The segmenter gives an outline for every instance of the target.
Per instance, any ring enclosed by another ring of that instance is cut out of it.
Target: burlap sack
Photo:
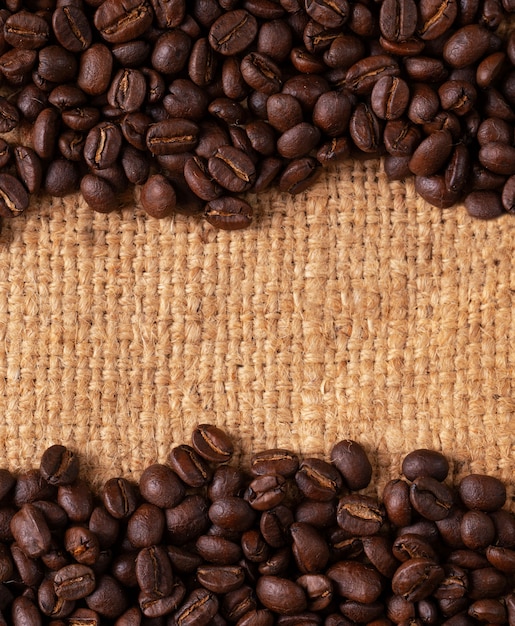
[[[16,471],[37,465],[42,450],[59,441],[81,452],[83,476],[98,485],[115,474],[137,478],[145,464],[165,460],[172,445],[189,441],[194,424],[208,421],[224,428],[235,438],[239,459],[246,464],[252,452],[276,445],[303,453],[324,457],[338,438],[355,438],[365,446],[373,461],[377,486],[398,473],[402,456],[415,447],[437,448],[449,456],[455,478],[469,471],[488,472],[510,483],[512,497],[515,460],[515,306],[514,221],[509,215],[492,222],[473,221],[462,208],[442,211],[431,207],[415,195],[413,183],[387,183],[380,161],[346,163],[322,179],[310,192],[295,198],[273,192],[252,199],[261,218],[246,232],[217,232],[208,224],[180,216],[158,222],[131,205],[109,215],[93,214],[78,197],[53,202],[41,197],[25,216],[6,222],[0,240],[0,444],[2,465]]]

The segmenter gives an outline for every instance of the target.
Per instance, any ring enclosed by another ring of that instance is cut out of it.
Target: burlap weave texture
[[[509,215],[492,222],[473,221],[462,208],[443,211],[432,208],[415,195],[413,183],[388,183],[379,161],[346,163],[320,181],[309,193],[293,198],[273,192],[252,199],[262,217],[247,231],[221,233],[204,223],[180,216],[157,222],[130,206],[109,215],[94,214],[76,197],[51,203],[44,197],[23,217],[6,222],[0,240],[0,464],[15,470],[33,466],[46,446],[60,441],[81,452],[84,476],[99,484],[113,475],[138,476],[145,464],[165,460],[171,445],[189,441],[191,429],[198,422],[214,422],[235,436],[241,460],[246,463],[251,452],[275,445],[318,456],[326,455],[337,438],[350,437],[362,442],[371,455],[380,485],[399,471],[400,458],[413,447],[434,447],[450,456],[454,474],[485,470],[512,484],[515,464],[515,306],[514,224]]]

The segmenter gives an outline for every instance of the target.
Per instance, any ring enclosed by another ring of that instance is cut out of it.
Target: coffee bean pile
[[[385,171],[392,180],[414,175],[417,192],[430,203],[443,209],[463,200],[470,215],[484,219],[515,212],[515,34],[503,36],[515,0],[71,0],[3,0],[0,11],[0,75],[4,95],[0,103],[0,216],[17,216],[28,208],[31,195],[43,191],[58,198],[80,190],[90,208],[105,213],[120,207],[120,197],[130,185],[145,210],[155,218],[179,212],[204,216],[213,226],[231,230],[249,226],[254,210],[240,194],[263,191],[276,182],[281,191],[296,194],[308,188],[318,177],[323,167],[354,155],[385,156]],[[16,127],[22,140],[9,140]]]
[[[302,458],[290,450],[273,449],[253,454],[249,472],[232,463],[233,443],[226,433],[213,425],[200,424],[193,430],[191,444],[173,446],[165,464],[155,463],[143,470],[138,485],[122,477],[109,478],[97,496],[79,474],[79,457],[62,445],[53,445],[43,453],[39,467],[15,477],[6,470],[0,470],[0,624],[16,626],[95,626],[99,625],[136,626],[351,626],[362,623],[371,626],[472,626],[484,623],[515,625],[515,515],[504,508],[507,491],[501,481],[488,475],[470,474],[455,486],[445,483],[450,465],[441,453],[420,448],[404,457],[401,477],[387,482],[380,499],[364,493],[374,473],[366,452],[357,442],[346,440],[334,444],[328,462],[319,458]]]

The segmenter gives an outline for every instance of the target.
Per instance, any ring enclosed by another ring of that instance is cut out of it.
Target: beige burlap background
[[[61,441],[82,453],[83,475],[98,485],[112,475],[138,476],[145,464],[164,460],[172,445],[189,441],[192,427],[199,422],[216,423],[234,436],[241,461],[246,463],[251,452],[274,446],[288,447],[304,454],[325,456],[337,439],[351,437],[363,443],[373,460],[378,486],[397,473],[402,455],[416,447],[433,447],[450,456],[455,477],[468,471],[489,472],[509,483],[512,498],[515,461],[515,305],[514,220],[508,216],[486,223],[471,220],[463,209],[441,211],[430,207],[415,195],[413,183],[388,183],[378,161],[346,164],[320,181],[310,193],[294,198],[276,193],[253,199],[261,218],[251,230],[219,233],[206,224],[182,216],[157,222],[129,205],[119,213],[95,216],[76,198],[52,203],[43,198],[26,216],[5,223],[0,240],[0,464],[15,470],[35,466],[44,447]]]

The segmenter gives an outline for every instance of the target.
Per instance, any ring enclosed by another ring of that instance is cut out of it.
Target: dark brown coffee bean
[[[393,76],[384,76],[375,83],[371,96],[371,105],[374,112],[380,119],[390,120],[397,119],[403,115],[408,105],[409,99],[409,88],[407,84],[403,79]]]
[[[412,509],[409,497],[409,485],[404,481],[400,479],[393,479],[385,485],[382,496],[387,516],[390,522],[399,527],[407,526],[411,523],[412,513]]]
[[[122,140],[122,135],[118,125],[110,122],[101,122],[89,131],[85,141],[84,150],[84,158],[87,164],[93,169],[99,170],[108,168],[114,165],[120,152]]]
[[[301,122],[283,133],[277,140],[277,150],[282,157],[292,160],[302,157],[308,154],[313,150],[320,140],[321,134],[317,127],[305,122]]]
[[[401,42],[409,39],[415,32],[418,17],[417,10],[417,6],[414,0],[385,0],[381,5],[379,17],[379,23],[382,35],[388,40]]]
[[[50,32],[48,24],[44,18],[36,13],[22,10],[14,13],[7,18],[3,27],[5,42],[15,48],[28,49],[37,49],[43,47],[48,41],[50,36]]]
[[[61,83],[72,81],[76,78],[78,67],[77,59],[73,53],[59,45],[50,45],[39,50],[37,72],[43,79],[50,82]]]
[[[0,173],[0,215],[3,217],[11,217],[19,215],[29,207],[29,195],[19,180],[10,174]]]
[[[208,484],[212,474],[211,469],[207,463],[191,446],[185,445],[180,445],[173,448],[169,454],[168,461],[171,467],[185,484],[191,487],[201,487]]]
[[[292,538],[292,550],[295,562],[300,572],[304,574],[322,572],[329,561],[330,555],[328,544],[321,534],[312,526],[304,522],[295,522],[290,527],[290,534]]]
[[[216,152],[208,161],[208,170],[214,180],[227,190],[236,193],[240,193],[250,188],[254,182],[256,174],[255,167],[251,159],[240,149],[230,146],[221,146]]]
[[[325,574],[333,581],[336,591],[343,597],[355,601],[368,604],[376,601],[379,597],[382,591],[382,585],[381,578],[378,572],[372,567],[356,561],[339,561],[330,567]]]
[[[19,124],[20,118],[19,112],[17,108],[6,99],[0,95],[0,132],[5,133],[9,132],[15,128]]]
[[[352,536],[369,535],[376,534],[384,522],[385,514],[383,507],[375,500],[371,497],[356,494],[340,497],[337,510],[337,517],[338,525]]]
[[[197,624],[207,624],[217,614],[219,603],[216,595],[206,589],[200,588],[191,592],[183,603],[174,614],[175,623],[179,626],[194,626]]]
[[[78,476],[79,470],[79,463],[78,458],[72,451],[61,445],[56,444],[46,449],[41,458],[40,467],[40,471],[43,477],[51,484],[57,485],[62,484],[69,484],[75,481]]]
[[[38,53],[34,50],[30,50],[14,48],[9,50],[0,56],[0,70],[9,84],[15,86],[19,86],[25,83],[28,79],[34,67],[38,57]],[[40,85],[35,86],[40,87]]]
[[[342,34],[333,39],[328,49],[323,52],[323,59],[325,63],[329,68],[338,69],[347,69],[353,65],[365,56],[365,48],[363,40],[351,34]]]
[[[81,55],[77,79],[77,85],[86,93],[93,96],[97,96],[107,91],[110,83],[113,64],[113,57],[109,48],[105,45],[101,43],[95,43]]]
[[[159,219],[170,215],[174,212],[176,205],[176,194],[173,186],[167,178],[160,174],[154,174],[148,178],[141,188],[140,200],[143,208],[150,216]]]
[[[453,502],[453,498],[451,490],[444,484],[428,476],[420,476],[414,480],[410,488],[410,500],[413,507],[417,512],[425,518],[434,521],[443,519],[448,515]]]
[[[299,466],[299,459],[297,454],[289,450],[280,448],[274,448],[253,454],[250,463],[250,471],[255,476],[261,476],[267,474],[279,474],[285,477],[290,477],[295,474]]]
[[[352,65],[347,72],[345,80],[346,87],[354,93],[361,95],[370,94],[376,82],[383,76],[398,76],[400,71],[397,63],[394,57],[387,55],[373,55],[365,58]]]
[[[448,38],[443,50],[443,56],[445,61],[453,68],[463,68],[474,63],[480,59],[488,49],[490,44],[490,35],[489,31],[478,24],[471,24],[461,28]]]
[[[136,69],[130,68],[126,68],[117,72],[114,77],[107,95],[108,102],[111,106],[117,107],[126,113],[137,112],[143,103],[146,95],[146,83],[145,78],[142,72]]]
[[[278,505],[283,501],[286,495],[286,480],[281,474],[265,474],[254,479],[249,485],[245,493],[245,498],[253,509],[260,511],[264,511],[269,510]]]
[[[14,158],[17,174],[22,183],[29,193],[33,194],[38,192],[42,183],[43,169],[41,161],[35,151],[28,147],[22,146],[16,146],[14,149]]]
[[[72,564],[62,568],[55,574],[54,581],[54,587],[56,595],[64,600],[76,600],[84,598],[94,591],[96,582],[93,571],[87,566],[79,564]]]
[[[162,34],[155,43],[151,59],[152,67],[156,70],[164,75],[176,75],[186,67],[191,47],[191,40],[189,36],[179,29],[173,29]]]
[[[500,596],[506,588],[507,580],[505,574],[492,567],[486,567],[471,570],[468,574],[469,582],[469,590],[468,595],[472,600],[476,600],[486,598],[495,598]]]
[[[222,528],[229,530],[235,530],[239,532],[243,532],[251,528],[256,518],[255,512],[246,501],[241,498],[233,496],[228,496],[214,501],[209,510],[209,518],[213,523]]]
[[[481,164],[493,173],[508,176],[515,174],[515,166],[511,160],[511,156],[515,156],[515,150],[512,146],[499,142],[491,142],[482,146],[479,151],[479,160]]]
[[[280,19],[275,19],[264,22],[261,26],[258,33],[257,48],[258,53],[263,54],[279,63],[284,61],[290,54],[292,50],[292,31],[287,22]]]
[[[29,558],[36,558],[48,551],[50,547],[51,537],[47,522],[42,512],[31,503],[27,503],[12,517],[10,525],[13,536],[18,545]]]
[[[416,176],[415,181],[415,189],[420,196],[429,203],[438,208],[448,208],[457,203],[460,198],[460,194],[447,188],[444,175],[435,175],[433,176]]]
[[[484,219],[493,219],[500,216],[504,213],[504,208],[501,195],[499,192],[495,191],[481,190],[483,191],[473,191],[466,196],[464,203],[469,215],[475,218]]]
[[[316,160],[311,157],[304,157],[299,159],[295,159],[285,167],[279,181],[279,187],[280,191],[295,194],[301,193],[313,185],[320,176],[321,170]]]
[[[67,5],[56,7],[52,15],[52,25],[55,36],[62,47],[74,53],[79,53],[88,49],[92,41],[92,36],[91,25],[85,14],[79,6]]]
[[[172,591],[173,581],[173,576],[171,564],[166,550],[163,546],[153,545],[140,550],[136,560],[136,575],[139,587],[143,592],[150,593],[157,593],[162,597],[170,595]]]
[[[79,526],[71,526],[65,531],[64,540],[64,548],[76,561],[85,565],[94,565],[99,558],[100,548],[98,539],[94,533],[87,528]]]
[[[425,449],[418,449],[405,456],[402,462],[402,472],[408,480],[412,481],[421,476],[429,476],[439,481],[444,481],[447,477],[449,470],[449,465],[447,460],[444,455],[436,451]]]
[[[118,207],[118,200],[113,188],[107,181],[93,174],[86,174],[82,179],[80,185],[80,189],[83,197],[87,204],[95,211],[102,213],[107,213],[114,210]]]
[[[128,0],[121,4],[115,0],[105,0],[96,10],[94,16],[94,23],[95,27],[100,33],[104,40],[112,44],[121,43],[135,39],[144,33],[151,24],[153,16],[152,8],[147,2],[140,0]]]
[[[110,514],[116,519],[128,519],[136,509],[137,503],[136,493],[133,485],[123,477],[109,479],[104,485],[102,492],[102,500],[105,507]]]
[[[219,428],[210,424],[199,424],[194,430],[192,436],[192,444],[197,453],[208,461],[216,463],[221,463],[229,461],[233,453],[234,449],[232,442],[227,434]]]
[[[333,446],[330,456],[332,462],[342,475],[345,482],[349,489],[354,490],[362,489],[369,485],[372,475],[372,467],[365,450],[359,443],[351,440],[342,440]]]
[[[128,602],[121,585],[112,577],[104,573],[96,582],[96,589],[85,598],[87,606],[105,618],[113,620],[120,616],[127,608]]]
[[[315,21],[327,28],[339,28],[348,20],[350,9],[348,0],[335,0],[334,2],[326,0],[306,0],[306,12]]]
[[[444,175],[446,187],[451,191],[455,193],[461,194],[464,190],[468,182],[470,176],[471,160],[471,156],[467,147],[463,144],[458,144],[454,150],[449,161]]]
[[[409,166],[411,171],[416,175],[421,176],[430,176],[437,173],[445,164],[451,154],[452,148],[452,136],[448,131],[442,130],[431,134],[421,142],[414,152],[410,160]]]
[[[419,18],[417,28],[418,35],[424,40],[435,40],[448,31],[453,24],[458,14],[458,3],[454,0],[422,0],[419,6]]]
[[[56,109],[52,108],[45,108],[38,116],[34,123],[32,131],[33,148],[37,155],[43,159],[49,159],[52,157],[56,144],[59,127],[59,115]]]
[[[194,149],[198,141],[199,127],[193,121],[185,119],[178,118],[176,119],[170,119],[155,123],[150,125],[147,132],[146,141],[148,149],[155,155],[177,154]]]
[[[186,496],[176,507],[166,509],[165,514],[167,528],[171,538],[175,544],[180,545],[195,539],[207,530],[210,522],[208,515],[209,504],[203,496],[197,494]]]
[[[330,89],[328,81],[324,77],[316,75],[297,75],[288,79],[283,86],[282,93],[290,95],[297,99],[301,106],[302,110],[305,114],[311,114],[319,97]]]
[[[380,121],[368,104],[361,102],[355,108],[351,116],[349,124],[349,132],[352,140],[357,148],[363,152],[368,153],[377,153],[380,149],[381,143],[382,129]]]
[[[195,545],[196,552],[201,556],[204,561],[217,565],[233,565],[239,562],[242,556],[241,546],[236,542],[222,536],[211,535],[202,535],[197,538]]]
[[[290,615],[302,612],[307,608],[307,599],[304,590],[297,584],[289,579],[275,576],[261,576],[258,580],[256,587],[256,594],[261,603],[267,608],[281,615]]]
[[[28,625],[40,626],[42,623],[41,615],[37,606],[28,596],[19,596],[14,599],[10,612],[13,626],[30,626]],[[7,625],[7,620],[3,622]]]
[[[500,480],[494,477],[480,474],[471,474],[462,479],[459,486],[459,494],[466,507],[470,509],[488,512],[495,511],[502,508],[506,499],[506,488]]]
[[[422,600],[428,597],[440,583],[443,579],[445,575],[443,568],[430,560],[422,558],[413,558],[403,563],[396,571],[392,579],[392,591],[396,594],[401,596],[410,602],[414,602]]]
[[[209,43],[215,51],[225,56],[232,56],[243,52],[254,40],[258,32],[258,26],[256,18],[251,14],[245,10],[237,9],[239,10],[230,11],[220,16],[212,25],[209,32]]]
[[[477,92],[473,85],[467,81],[455,80],[450,80],[445,82],[439,87],[438,92],[442,108],[452,112],[459,116],[465,115],[471,111],[475,104],[477,97]]]
[[[241,62],[240,68],[241,74],[245,82],[253,89],[267,95],[271,95],[280,92],[282,85],[282,72],[278,65],[269,57],[263,54],[252,52],[244,57]]]
[[[437,562],[437,555],[431,544],[423,536],[413,533],[402,532],[394,541],[392,547],[392,553],[396,559],[402,562],[416,558],[423,558]]]

